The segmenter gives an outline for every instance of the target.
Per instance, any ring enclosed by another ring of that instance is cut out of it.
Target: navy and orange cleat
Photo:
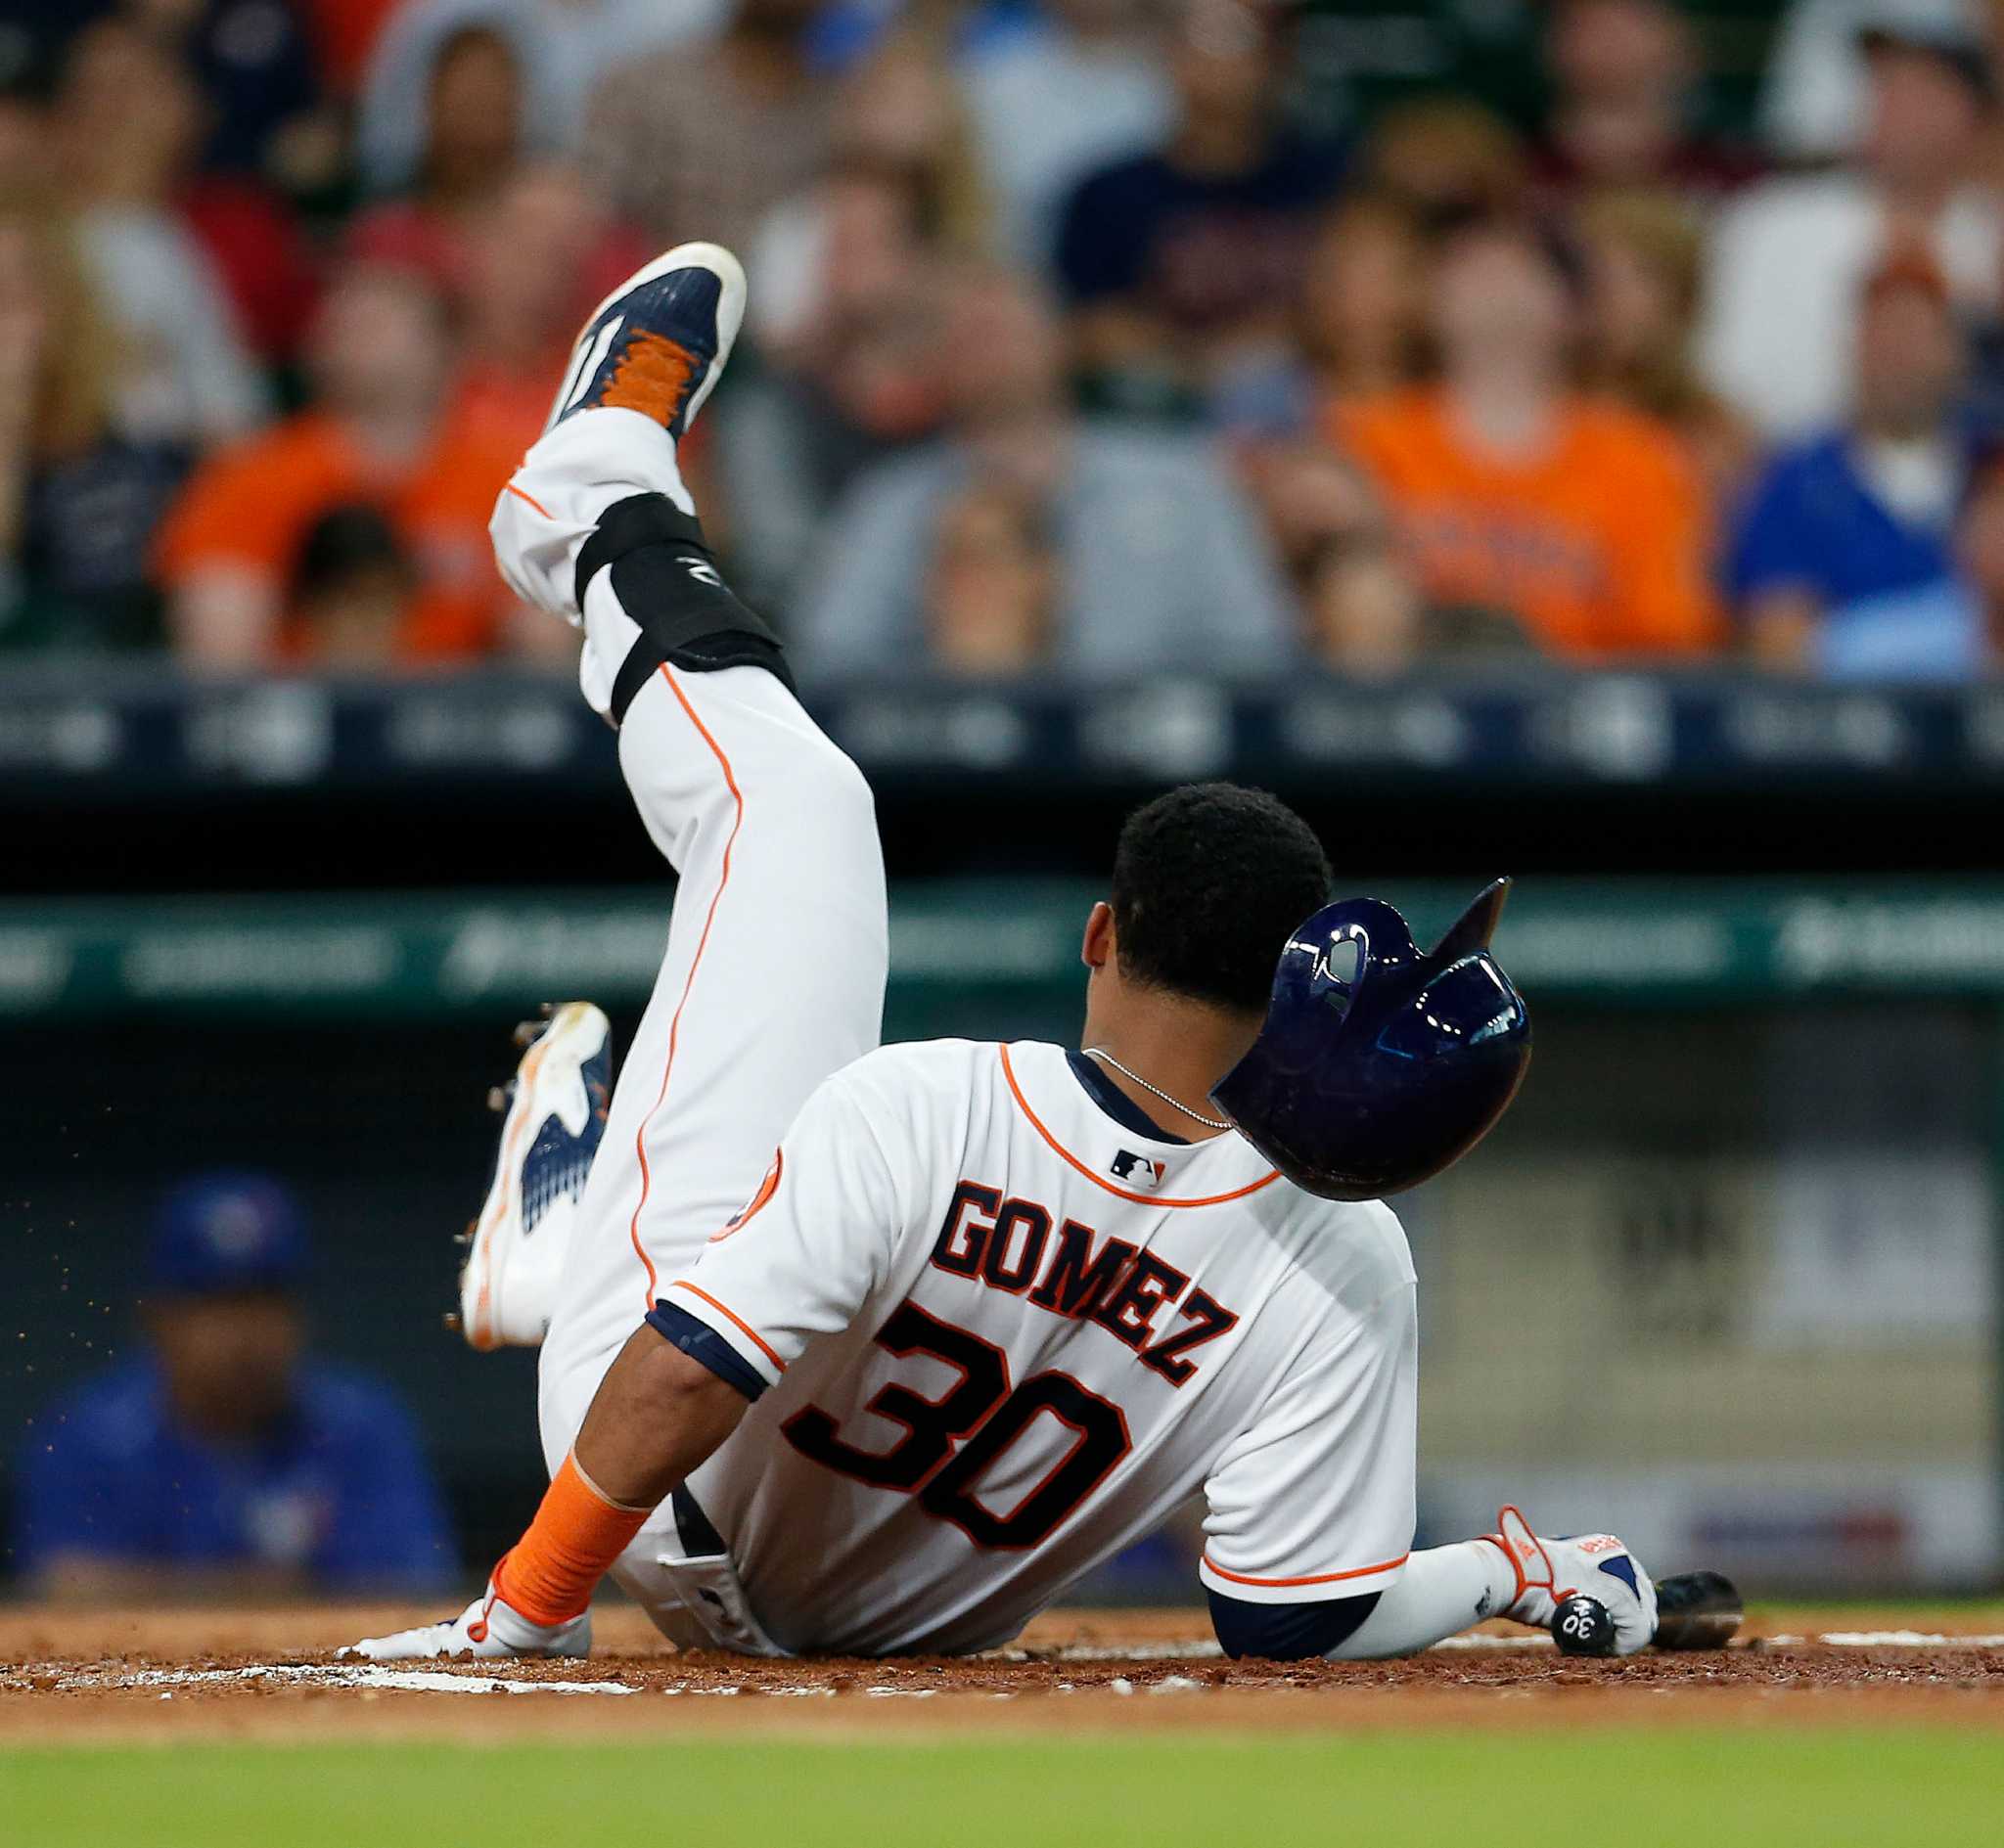
[[[747,290],[743,268],[731,251],[714,243],[693,242],[674,247],[637,271],[597,307],[580,334],[545,428],[552,428],[580,410],[620,407],[646,416],[679,439],[701,410],[726,365],[744,317]]]
[[[521,601],[585,632],[578,676],[587,701],[615,727],[659,667],[672,665],[697,672],[754,665],[792,685],[778,637],[726,587],[678,467],[676,448],[719,380],[740,330],[746,306],[746,279],[735,255],[715,243],[689,243],[668,250],[628,278],[584,322],[544,430],[501,490],[489,527],[499,572]],[[586,593],[600,583],[603,621],[585,620]]]
[[[605,1014],[591,1003],[570,1002],[553,1010],[547,1022],[524,1022],[517,1036],[527,1044],[514,1079],[490,1093],[489,1103],[504,1114],[494,1173],[481,1213],[463,1237],[470,1249],[460,1280],[461,1310],[454,1320],[470,1345],[482,1351],[503,1345],[537,1345],[546,1332],[587,1177],[603,1137],[612,1086],[611,1026]]]

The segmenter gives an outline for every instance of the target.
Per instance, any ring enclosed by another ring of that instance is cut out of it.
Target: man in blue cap
[[[44,1594],[100,1597],[431,1591],[449,1581],[456,1565],[438,1497],[408,1415],[383,1387],[350,1372],[305,1358],[305,1331],[296,1294],[308,1252],[297,1206],[285,1187],[258,1174],[228,1172],[195,1176],[166,1194],[156,1223],[144,1286],[145,1356],[88,1382],[35,1420],[21,1461],[15,1564]]]

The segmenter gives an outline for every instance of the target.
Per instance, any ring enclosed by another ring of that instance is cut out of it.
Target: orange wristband
[[[628,1508],[612,1502],[576,1467],[574,1456],[567,1455],[525,1534],[495,1567],[493,1581],[496,1592],[511,1607],[533,1623],[553,1627],[584,1612],[601,1579],[632,1541],[653,1510]]]

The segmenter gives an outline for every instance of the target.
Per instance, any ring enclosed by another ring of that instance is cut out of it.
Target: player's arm
[[[570,1453],[578,1468],[614,1505],[653,1510],[715,1451],[739,1424],[751,1403],[742,1389],[665,1340],[652,1326],[644,1325],[631,1337],[602,1383]]]
[[[1388,1588],[1359,1597],[1301,1603],[1259,1604],[1209,1594],[1214,1629],[1227,1655],[1296,1660],[1317,1656],[1344,1660],[1380,1659],[1415,1653],[1488,1617],[1505,1614],[1514,1599],[1515,1576],[1505,1553],[1491,1540],[1476,1540],[1411,1554]]]
[[[1206,1546],[1201,1570],[1218,1639],[1228,1655],[1293,1659],[1351,1652],[1359,1635],[1387,1628],[1372,1620],[1404,1579],[1414,1522],[1417,1338],[1413,1285],[1403,1281],[1295,1361],[1243,1435],[1227,1449],[1207,1485]]]
[[[660,1504],[730,1436],[752,1404],[816,1337],[845,1330],[874,1287],[903,1224],[899,1186],[877,1131],[883,1114],[864,1107],[862,1080],[840,1073],[809,1098],[751,1205],[720,1231],[690,1274],[669,1284],[603,1378],[570,1452],[559,1467],[529,1528],[495,1567],[485,1594],[455,1621],[360,1643],[355,1652],[380,1660],[444,1655],[579,1654],[589,1647],[588,1606],[596,1588]]]
[[[1408,1551],[1416,1517],[1417,1333],[1414,1291],[1408,1283],[1388,1292],[1293,1368],[1244,1436],[1227,1450],[1207,1486],[1207,1547],[1202,1571],[1220,1644],[1234,1657],[1373,1659],[1413,1653],[1492,1616],[1549,1627],[1557,1600],[1571,1589],[1589,1589],[1609,1607],[1622,1654],[1644,1646],[1655,1629],[1654,1590],[1638,1563],[1609,1535],[1565,1542],[1536,1539],[1515,1510],[1505,1510],[1497,1535],[1423,1551]]]

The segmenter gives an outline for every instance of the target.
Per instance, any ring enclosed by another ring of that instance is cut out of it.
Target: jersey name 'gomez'
[[[1116,1237],[1101,1238],[1093,1228],[1068,1216],[1054,1228],[1053,1212],[1034,1200],[1003,1195],[1000,1189],[965,1179],[959,1181],[931,1255],[933,1266],[951,1275],[973,1280],[1061,1317],[1092,1321],[1136,1351],[1139,1364],[1179,1388],[1197,1372],[1196,1351],[1229,1332],[1240,1318],[1201,1287],[1190,1288],[1190,1277],[1153,1252]]]

